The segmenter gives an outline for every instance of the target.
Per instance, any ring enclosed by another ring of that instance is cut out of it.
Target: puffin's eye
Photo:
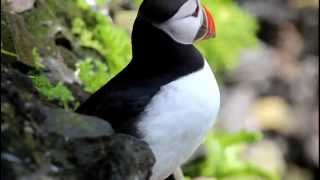
[[[199,13],[199,7],[198,4],[193,14],[192,15],[193,17],[197,17]]]

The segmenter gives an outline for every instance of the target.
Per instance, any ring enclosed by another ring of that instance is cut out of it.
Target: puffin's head
[[[215,36],[215,24],[213,18],[211,14],[207,8],[201,5],[200,0],[144,0],[139,11],[139,15],[146,19],[156,27],[162,30],[168,34],[171,38],[180,43],[185,44],[191,44],[198,40],[211,38]]]

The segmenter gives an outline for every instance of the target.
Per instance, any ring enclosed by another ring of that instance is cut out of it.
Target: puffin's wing
[[[138,116],[142,113],[156,92],[153,88],[148,88],[144,85],[133,85],[129,83],[120,83],[116,81],[112,81],[99,90],[94,94],[76,110],[77,113],[98,117],[105,120],[109,122],[116,132],[127,133],[134,135],[137,135],[135,125],[138,120]]]

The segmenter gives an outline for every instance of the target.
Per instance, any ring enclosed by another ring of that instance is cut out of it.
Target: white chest
[[[138,126],[138,128],[144,137],[143,139],[149,144],[156,158],[156,163],[153,169],[153,174],[150,180],[161,180],[167,177],[179,167],[183,163],[187,160],[201,143],[205,135],[211,128],[217,115],[220,103],[220,98],[219,89],[213,74],[207,63],[203,69],[172,82],[161,88],[160,92],[153,98],[147,107]]]

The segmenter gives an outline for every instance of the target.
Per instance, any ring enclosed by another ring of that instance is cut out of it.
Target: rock
[[[315,8],[313,9],[319,8],[319,1],[309,0],[299,1],[301,0],[290,0],[290,4],[292,7],[301,9],[302,8]]]
[[[69,68],[67,65],[64,58],[70,58],[66,61],[72,61],[70,57],[74,58],[71,53],[67,53],[67,51],[61,49],[61,46],[72,49],[72,45],[61,42],[61,33],[65,38],[62,40],[66,40],[69,44],[71,37],[70,33],[63,22],[59,20],[56,14],[63,10],[59,9],[53,9],[48,5],[54,6],[60,3],[58,2],[54,2],[46,3],[42,1],[37,1],[37,7],[33,8],[26,12],[18,14],[13,12],[9,12],[7,9],[3,9],[4,17],[1,17],[7,28],[8,35],[12,37],[13,42],[7,41],[3,42],[5,47],[13,43],[14,51],[17,55],[17,60],[33,68],[38,68],[39,63],[43,64],[48,75],[54,83],[59,81],[71,84],[75,82],[74,69]],[[37,62],[37,59],[33,53],[36,48],[39,58],[42,62]],[[56,12],[54,13],[46,13],[48,12]]]
[[[107,121],[92,117],[80,115],[66,110],[58,109],[55,105],[51,104],[38,96],[29,77],[13,68],[11,65],[2,62],[1,71],[1,115],[2,119],[1,124],[1,179],[17,179],[22,180],[45,179],[55,180],[62,179],[78,180],[91,178],[96,179],[116,179],[139,180],[147,179],[151,173],[151,169],[155,160],[151,150],[145,142],[130,136],[126,135],[115,134]]]
[[[252,14],[258,17],[259,18],[264,19],[269,22],[274,24],[278,24],[278,25],[284,22],[292,19],[296,17],[294,13],[290,8],[288,4],[284,1],[272,0],[261,1],[247,0],[237,0],[241,3],[239,4],[246,9]]]
[[[281,175],[284,174],[286,167],[284,156],[280,146],[276,143],[270,140],[266,139],[262,141],[250,146],[244,154],[243,158],[255,164],[259,165],[259,167],[263,168],[268,171],[277,174]]]
[[[7,35],[5,36],[11,36],[13,41],[14,42],[4,41],[4,46],[6,47],[11,45],[9,44],[12,44],[17,55],[17,60],[29,66],[34,67],[36,63],[35,63],[33,59],[32,50],[35,45],[33,37],[30,32],[26,29],[26,25],[24,21],[22,16],[8,12],[4,10],[3,13],[4,18],[3,16],[5,22],[7,22],[5,26],[9,27],[8,28]]]
[[[313,166],[319,167],[319,138],[318,134],[316,134],[311,137],[310,136],[308,140],[305,144],[305,150],[307,153],[308,158],[310,162],[313,162],[311,163],[315,165]]]
[[[11,0],[11,11],[8,7],[7,1],[1,0],[3,16],[1,16],[1,76],[1,179],[8,180],[29,180],[40,179],[57,180],[61,179],[76,180],[98,179],[141,180],[148,179],[155,160],[151,150],[145,142],[127,135],[115,134],[112,128],[108,122],[99,118],[81,115],[68,110],[61,109],[59,103],[41,95],[35,87],[30,75],[39,74],[45,76],[53,86],[59,82],[63,82],[66,87],[70,88],[80,102],[84,101],[89,96],[82,90],[74,75],[76,61],[90,54],[78,48],[70,31],[72,18],[77,17],[89,18],[82,14],[75,1],[37,0],[34,6],[35,0],[22,1],[18,0]],[[78,102],[72,102],[75,107]]]
[[[312,178],[312,174],[308,171],[307,170],[300,167],[298,167],[294,165],[289,165],[287,172],[284,177],[283,179],[286,180],[310,180],[314,179]]]
[[[237,0],[240,2],[241,6],[245,8],[247,10],[253,15],[257,17],[260,25],[258,36],[261,40],[271,45],[275,45],[278,38],[278,32],[281,27],[283,24],[296,18],[296,16],[295,12],[291,10],[289,6],[284,2],[286,1],[270,0],[261,1],[247,0]]]
[[[218,119],[222,119],[224,121],[220,121],[216,124],[219,128],[234,132],[242,129],[249,129],[251,130],[258,129],[258,127],[253,118],[254,118],[250,113],[251,109],[250,108],[253,104],[256,97],[255,92],[251,89],[244,86],[240,86],[232,89],[226,89],[222,90],[221,107]],[[241,117],[241,120],[238,119]]]
[[[238,83],[241,82],[242,86],[254,86],[260,90],[265,88],[269,86],[269,78],[273,76],[276,72],[274,59],[275,53],[270,47],[262,43],[260,43],[258,47],[254,49],[245,50],[242,54],[240,58],[240,63],[238,67],[234,71],[230,72],[228,78],[227,82],[229,81]]]
[[[114,132],[112,128],[108,122],[97,118],[81,115],[63,110],[59,109],[47,109],[45,113],[47,117],[44,122],[44,130],[50,133],[55,133],[59,135],[63,136],[67,139],[86,138],[91,138],[105,136],[111,136]]]
[[[71,69],[76,69],[76,64],[78,60],[74,53],[69,49],[63,46],[57,46],[58,50],[60,53],[62,57],[62,58],[67,66],[68,67]],[[67,44],[66,46],[68,46]]]
[[[253,108],[253,112],[256,120],[261,128],[265,130],[273,130],[285,133],[287,133],[291,123],[290,110],[289,106],[286,102],[285,100],[280,97],[263,97],[265,98],[258,99],[255,104]]]
[[[45,57],[44,63],[48,69],[49,71],[47,74],[49,78],[56,82],[59,81],[65,82],[69,84],[71,84],[75,82],[76,80],[73,70],[72,70],[69,68],[67,66],[64,62],[62,55],[58,51],[56,55],[52,57],[52,56]]]
[[[106,180],[104,179],[120,180],[127,179],[125,180],[147,179],[151,174],[151,168],[155,161],[154,157],[150,156],[151,150],[147,148],[147,144],[137,139],[130,136],[119,134],[117,134],[106,138],[94,139],[81,139],[74,142],[72,146],[75,150],[75,154],[77,158],[79,164],[85,168],[86,172],[83,179],[87,179],[92,178],[96,180]]]
[[[319,55],[319,37],[319,28],[318,24],[319,14],[319,1],[307,0],[302,1],[296,0],[285,1],[271,0],[260,1],[248,0],[237,0],[241,6],[248,10],[249,12],[257,17],[260,24],[260,30],[258,34],[261,39],[271,45],[275,45],[280,42],[281,43],[279,31],[288,24],[292,24],[303,36],[304,42],[303,55],[308,55],[310,54]]]
[[[119,25],[119,26],[124,28],[129,32],[131,33],[132,32],[132,28],[134,23],[134,21],[137,15],[137,11],[132,10],[130,11],[118,11],[115,16],[114,18],[115,24]]]
[[[19,13],[23,12],[32,8],[36,0],[7,0],[10,5],[11,10],[15,12]]]
[[[305,45],[303,54],[306,55],[315,55],[319,56],[319,22],[318,24],[319,16],[319,7],[315,8],[305,8],[299,9],[299,13],[298,19],[296,24],[298,28],[302,34],[304,38],[304,43]],[[304,2],[306,1],[302,1],[300,2]],[[313,2],[317,2],[319,1],[315,1]]]
[[[48,77],[49,81],[54,85],[60,83],[69,88],[74,96],[76,100],[68,104],[72,109],[78,101],[82,102],[89,96],[84,91],[75,75],[76,66],[74,65],[80,60],[79,56],[83,57],[81,49],[75,49],[75,45],[73,37],[68,26],[71,17],[79,15],[79,10],[70,11],[70,8],[76,9],[76,3],[70,1],[61,3],[60,1],[50,0],[48,2],[40,0],[36,2],[36,6],[27,11],[20,13],[10,12],[6,7],[10,6],[3,0],[1,0],[3,16],[1,16],[2,54],[5,58],[6,63],[10,63],[15,66],[19,66],[19,70],[25,73],[39,74]],[[58,105],[58,102],[52,102]]]
[[[10,29],[9,21],[7,17],[7,12],[4,11],[4,7],[6,6],[5,1],[2,0],[1,3],[1,14],[2,12],[1,19],[1,49],[2,51],[13,52],[14,56],[6,55],[1,52],[1,56],[5,56],[8,60],[16,59],[17,57],[16,53],[14,52],[16,51],[15,49],[13,36]]]

